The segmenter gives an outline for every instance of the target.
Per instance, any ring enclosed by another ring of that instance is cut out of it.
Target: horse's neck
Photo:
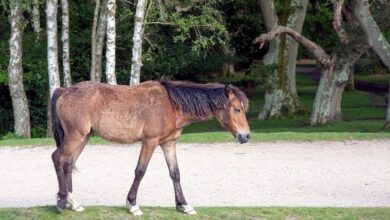
[[[207,120],[211,120],[214,116],[215,115],[212,115],[208,117],[199,117],[191,115],[189,115],[178,112],[176,118],[176,124],[177,128],[182,128],[194,123]]]

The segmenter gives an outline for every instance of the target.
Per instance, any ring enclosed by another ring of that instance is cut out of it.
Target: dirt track
[[[298,142],[250,143],[245,145],[231,144],[178,144],[178,159],[181,170],[183,191],[188,202],[195,206],[390,206],[390,140],[384,141],[312,142]],[[74,176],[74,195],[83,205],[124,205],[126,196],[131,184],[140,146],[136,145],[127,146],[121,145],[92,145],[86,147],[77,164],[79,171]],[[55,146],[45,147],[0,147],[0,207],[19,207],[49,205],[54,205],[57,186],[55,174],[50,156]],[[163,156],[162,152],[159,148],[154,155],[144,179],[141,183],[137,203],[141,206],[174,206],[173,188]]]

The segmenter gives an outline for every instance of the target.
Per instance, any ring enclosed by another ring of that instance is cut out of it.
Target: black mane
[[[174,107],[184,113],[195,116],[199,118],[207,118],[212,116],[224,109],[228,106],[229,100],[225,91],[225,85],[216,83],[212,84],[199,84],[188,82],[179,82],[167,81],[163,80],[159,82],[164,86],[167,91],[171,101]],[[246,111],[248,107],[248,100],[245,94],[240,90],[236,87],[229,85],[229,88],[244,105]]]

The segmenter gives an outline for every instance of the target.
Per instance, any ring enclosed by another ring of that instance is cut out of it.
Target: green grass
[[[385,86],[388,85],[388,84],[390,80],[390,75],[388,74],[378,74],[374,75],[355,75],[355,80],[364,81],[364,82],[368,82]]]
[[[298,208],[276,207],[259,208],[251,207],[239,207],[197,208],[198,215],[193,216],[189,216],[176,212],[174,208],[154,207],[143,208],[144,215],[141,217],[134,217],[129,213],[125,207],[87,207],[86,211],[79,213],[70,211],[66,211],[60,214],[56,213],[55,207],[51,206],[46,207],[24,208],[10,208],[0,209],[0,219],[9,219],[16,220],[21,219],[25,220],[34,219],[46,220],[59,219],[126,219],[174,219],[352,219],[385,219],[389,219],[390,215],[390,208]]]

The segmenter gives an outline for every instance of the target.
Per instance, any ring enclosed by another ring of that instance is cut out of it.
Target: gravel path
[[[178,144],[178,158],[182,176],[182,186],[188,202],[195,206],[342,206],[390,206],[390,140],[382,141],[316,142],[294,142],[250,143],[245,145],[231,144]],[[77,162],[79,171],[74,174],[75,197],[84,205],[124,205],[126,196],[133,178],[133,173],[140,149],[139,145],[126,146],[122,145],[88,145]],[[55,173],[50,156],[54,149],[53,145],[44,147],[0,147],[0,207],[23,207],[47,205],[54,205],[57,188]],[[142,206],[174,206],[174,197],[173,188],[164,159],[162,151],[158,148],[153,156],[147,172],[140,186],[137,203]]]

